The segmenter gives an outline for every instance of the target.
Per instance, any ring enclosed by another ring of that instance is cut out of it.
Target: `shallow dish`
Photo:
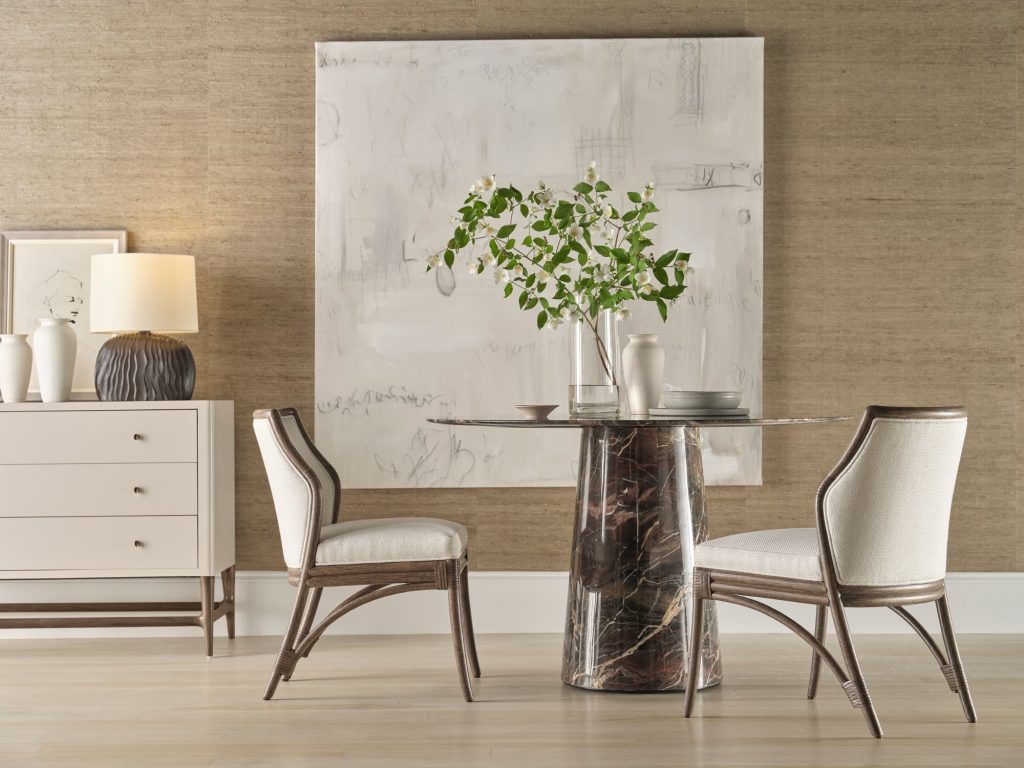
[[[518,410],[528,417],[535,420],[543,420],[558,407],[557,405],[543,404],[520,404],[513,406]]]
[[[727,409],[739,407],[742,395],[740,391],[679,391],[665,390],[662,394],[664,406],[671,408],[682,408]]]

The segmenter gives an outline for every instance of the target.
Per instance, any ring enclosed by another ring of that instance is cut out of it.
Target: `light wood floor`
[[[478,639],[484,676],[477,684],[477,703],[462,702],[447,636],[326,638],[270,703],[260,699],[278,643],[272,638],[217,639],[217,658],[205,660],[199,638],[95,640],[0,641],[0,766],[214,766],[218,767],[395,766],[571,766],[575,767],[717,765],[854,766],[1024,766],[1024,638],[1011,636],[962,636],[962,648],[981,722],[970,727],[924,647],[912,636],[858,637],[860,654],[886,735],[880,742],[869,738],[861,713],[853,709],[825,669],[818,701],[804,699],[808,655],[800,640],[786,635],[724,637],[724,686],[701,693],[695,719],[683,721],[681,695],[588,694],[559,684],[560,637],[483,635]]]

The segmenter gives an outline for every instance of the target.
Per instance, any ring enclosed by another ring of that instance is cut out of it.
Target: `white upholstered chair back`
[[[284,558],[288,568],[301,568],[316,504],[321,511],[320,526],[336,522],[340,489],[337,480],[337,474],[314,446],[293,409],[258,411],[254,413],[253,426],[263,459],[272,495],[279,527]]]
[[[867,412],[849,452],[826,481],[819,496],[820,518],[833,557],[837,582],[842,585],[873,586],[895,586],[928,583],[944,579],[950,510],[967,423],[966,413],[961,409],[901,409],[872,406]]]

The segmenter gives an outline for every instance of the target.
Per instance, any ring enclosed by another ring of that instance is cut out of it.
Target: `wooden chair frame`
[[[300,659],[306,657],[329,626],[354,609],[378,599],[405,592],[435,589],[448,591],[449,614],[457,668],[465,701],[473,701],[474,697],[470,675],[480,678],[480,670],[474,635],[468,589],[468,554],[465,549],[458,558],[418,561],[399,561],[342,565],[315,565],[316,554],[324,521],[323,489],[317,473],[294,448],[283,424],[283,417],[292,417],[310,448],[329,474],[335,493],[328,523],[337,522],[340,508],[341,484],[337,472],[316,447],[306,431],[295,408],[256,410],[252,418],[268,420],[273,432],[287,459],[306,481],[312,502],[300,568],[289,568],[288,581],[298,589],[291,618],[263,698],[268,700],[272,698],[280,681],[290,679]],[[314,627],[314,621],[324,587],[366,585],[337,606]]]
[[[882,730],[855,651],[845,612],[845,607],[888,607],[909,624],[925,643],[937,662],[951,691],[958,694],[968,723],[977,723],[977,716],[962,664],[951,621],[944,580],[906,586],[858,586],[839,583],[825,518],[824,500],[828,490],[852,461],[867,437],[874,420],[880,418],[957,419],[966,417],[966,412],[961,406],[940,408],[901,408],[869,406],[847,451],[821,484],[816,496],[816,525],[819,544],[822,581],[811,581],[701,568],[695,568],[693,583],[694,603],[688,680],[698,679],[701,646],[704,600],[718,600],[757,610],[784,625],[813,648],[807,699],[815,699],[821,664],[823,660],[836,676],[854,708],[862,709],[870,731],[876,738],[882,737]],[[813,634],[785,614],[753,598],[764,598],[816,605],[816,620]],[[945,653],[923,626],[904,606],[935,601]],[[845,668],[825,647],[827,612],[831,612]],[[696,686],[687,684],[684,717],[691,717]]]

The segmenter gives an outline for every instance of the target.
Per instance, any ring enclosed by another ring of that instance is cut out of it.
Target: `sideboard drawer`
[[[0,464],[68,464],[91,463],[197,462],[197,415],[195,410],[177,410],[17,412],[0,412]]]
[[[195,568],[197,563],[197,517],[121,517],[89,518],[0,518],[0,570],[26,571],[39,570],[139,570],[160,568],[175,569]]]
[[[35,517],[156,516],[198,515],[197,465],[186,463],[159,464],[43,464],[0,465],[0,517]]]

